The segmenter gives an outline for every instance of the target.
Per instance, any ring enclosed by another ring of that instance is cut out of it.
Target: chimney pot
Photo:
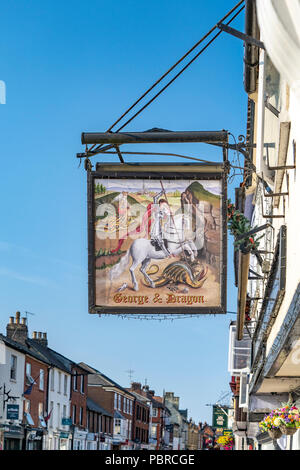
[[[11,316],[9,319],[9,323],[12,324],[14,324],[14,317]]]
[[[141,383],[137,382],[132,382],[131,387],[133,390],[141,390]]]
[[[49,346],[48,345],[47,334],[45,331],[44,333],[35,331],[33,333],[32,339],[34,340],[41,345],[45,347]]]
[[[18,310],[16,313],[16,323],[19,324],[20,322],[20,313]]]
[[[24,325],[26,325],[26,317],[24,317],[21,319],[21,323]]]

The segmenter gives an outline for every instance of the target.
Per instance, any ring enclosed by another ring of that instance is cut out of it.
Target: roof
[[[40,361],[45,363],[49,365],[51,365],[48,359],[42,354],[34,348],[33,349],[31,345],[27,340],[25,344],[18,342],[15,341],[1,334],[0,335],[0,340],[1,340],[8,346],[23,353],[31,356]]]
[[[141,402],[144,402],[146,405],[150,400],[150,399],[142,395],[135,391],[129,390],[131,389],[125,389],[131,394],[138,400]]]
[[[49,348],[40,344],[39,342],[31,339],[28,339],[26,342],[32,348],[36,351],[42,356],[53,366],[68,373],[71,373],[71,365],[72,361],[71,361],[66,358],[65,358]]]
[[[82,362],[79,363],[79,366],[85,370],[89,373],[88,378],[88,384],[91,385],[99,385],[106,386],[111,385],[110,381],[106,380],[102,375],[100,372],[93,368]]]
[[[133,397],[135,396],[125,388],[120,385],[112,379],[111,379],[104,374],[98,370],[90,366],[83,362],[80,362],[78,365],[82,368],[90,373],[88,377],[88,384],[91,385],[100,385],[104,387],[113,387],[117,388],[125,393],[130,395]]]
[[[93,411],[101,414],[104,415],[112,417],[113,415],[91,399],[92,398],[87,397],[87,408],[91,411]]]
[[[187,419],[188,415],[188,409],[184,409],[186,410],[178,410],[181,415],[186,419]]]
[[[50,366],[53,366],[71,374],[73,367],[78,365],[75,362],[67,358],[61,354],[53,350],[48,347],[43,345],[38,341],[28,338],[25,340],[25,344],[15,341],[1,334],[0,333],[0,338],[4,343],[13,348],[25,354],[30,355],[38,360],[47,364]]]
[[[114,414],[114,418],[125,420],[126,419],[119,411],[115,410]]]
[[[152,405],[156,408],[166,408],[163,404],[152,397],[149,399],[151,399]]]

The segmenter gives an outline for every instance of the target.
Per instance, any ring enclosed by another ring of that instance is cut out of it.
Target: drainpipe
[[[52,368],[52,366],[51,366],[47,368],[47,378],[46,395],[46,416],[48,416],[49,412],[49,395],[50,379],[49,381],[50,372]],[[47,441],[48,447],[49,445],[49,423],[48,425],[49,419],[46,424],[47,426]],[[48,450],[50,450],[49,448]]]
[[[265,94],[265,51],[261,49],[260,54],[259,66],[258,89],[257,117],[257,119],[256,158],[256,169],[258,174],[265,172],[267,168],[265,164],[263,159],[264,151],[264,135],[265,113],[265,104],[264,100]]]
[[[259,57],[259,48],[252,44],[248,43],[244,43],[244,88],[247,93],[252,93],[256,91],[257,79],[257,73]],[[257,19],[256,7],[255,0],[246,0],[245,5],[245,34],[256,39],[260,39],[259,29]]]

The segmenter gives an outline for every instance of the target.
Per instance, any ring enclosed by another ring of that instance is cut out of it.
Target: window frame
[[[17,356],[13,354],[11,354],[10,369],[10,380],[12,381],[16,381],[17,379]]]
[[[39,390],[44,391],[45,381],[45,373],[44,369],[40,369],[39,380]]]

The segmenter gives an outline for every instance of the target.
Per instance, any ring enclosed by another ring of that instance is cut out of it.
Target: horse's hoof
[[[156,287],[154,282],[151,282],[151,288],[155,288]]]
[[[138,285],[134,285],[134,290],[137,291],[139,290]]]

